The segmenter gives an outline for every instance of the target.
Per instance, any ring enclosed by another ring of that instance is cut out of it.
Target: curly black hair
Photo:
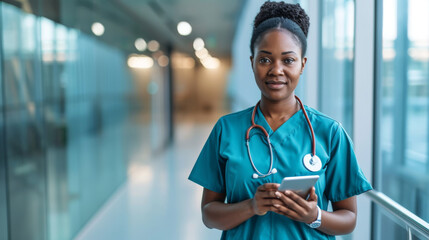
[[[308,35],[308,31],[310,24],[310,19],[306,13],[299,4],[290,4],[283,2],[276,2],[266,1],[261,7],[259,12],[256,16],[254,20],[253,32],[251,42],[251,49],[252,57],[254,54],[254,49],[255,43],[259,41],[262,34],[266,32],[271,29],[282,28],[286,29],[293,33],[296,37],[302,48],[302,55],[305,55],[306,49],[306,39]]]
[[[304,33],[307,38],[308,36],[308,31],[310,24],[310,20],[304,9],[302,9],[299,3],[295,4],[290,4],[283,2],[276,2],[266,1],[261,7],[259,12],[254,20],[254,28],[256,28],[264,21],[270,18],[281,17],[289,19],[296,23],[301,29]]]

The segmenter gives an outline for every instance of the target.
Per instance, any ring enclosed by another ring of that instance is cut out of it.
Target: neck
[[[294,94],[293,93],[290,97],[282,101],[275,102],[262,98],[260,103],[260,107],[262,112],[266,118],[268,118],[278,120],[282,119],[283,121],[287,121],[290,117],[300,110],[300,106],[297,99],[296,99]]]

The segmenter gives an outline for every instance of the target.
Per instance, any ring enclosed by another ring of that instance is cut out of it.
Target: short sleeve
[[[220,193],[225,193],[225,159],[222,159],[220,155],[220,143],[222,130],[221,125],[219,120],[214,127],[207,140],[188,178],[190,180],[212,191]]]
[[[335,132],[332,138],[331,145],[330,159],[329,160],[326,172],[327,184],[325,191],[327,198],[333,202],[337,202],[373,189],[371,185],[366,178],[360,168],[354,152],[353,145],[351,140],[341,125],[339,123]]]

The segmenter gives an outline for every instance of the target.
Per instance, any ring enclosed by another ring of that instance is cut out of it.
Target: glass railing
[[[383,214],[374,214],[377,216],[392,221],[403,228],[401,232],[391,232],[387,233],[375,232],[375,235],[384,235],[384,236],[377,237],[375,236],[375,239],[386,239],[383,237],[387,234],[393,234],[403,240],[405,235],[407,239],[429,239],[429,223],[428,223],[393,200],[384,194],[375,190],[373,190],[364,194],[370,198],[373,203],[375,203],[374,211],[379,211]],[[382,224],[383,221],[374,221],[378,224]]]

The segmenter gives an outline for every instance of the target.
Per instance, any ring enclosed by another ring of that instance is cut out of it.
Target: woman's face
[[[286,30],[279,30],[281,29],[267,32],[262,37],[259,44],[255,45],[255,56],[250,58],[256,82],[262,94],[262,98],[267,100],[276,102],[285,100],[292,96],[297,85],[305,65],[307,59],[301,57],[301,47],[293,34]]]

